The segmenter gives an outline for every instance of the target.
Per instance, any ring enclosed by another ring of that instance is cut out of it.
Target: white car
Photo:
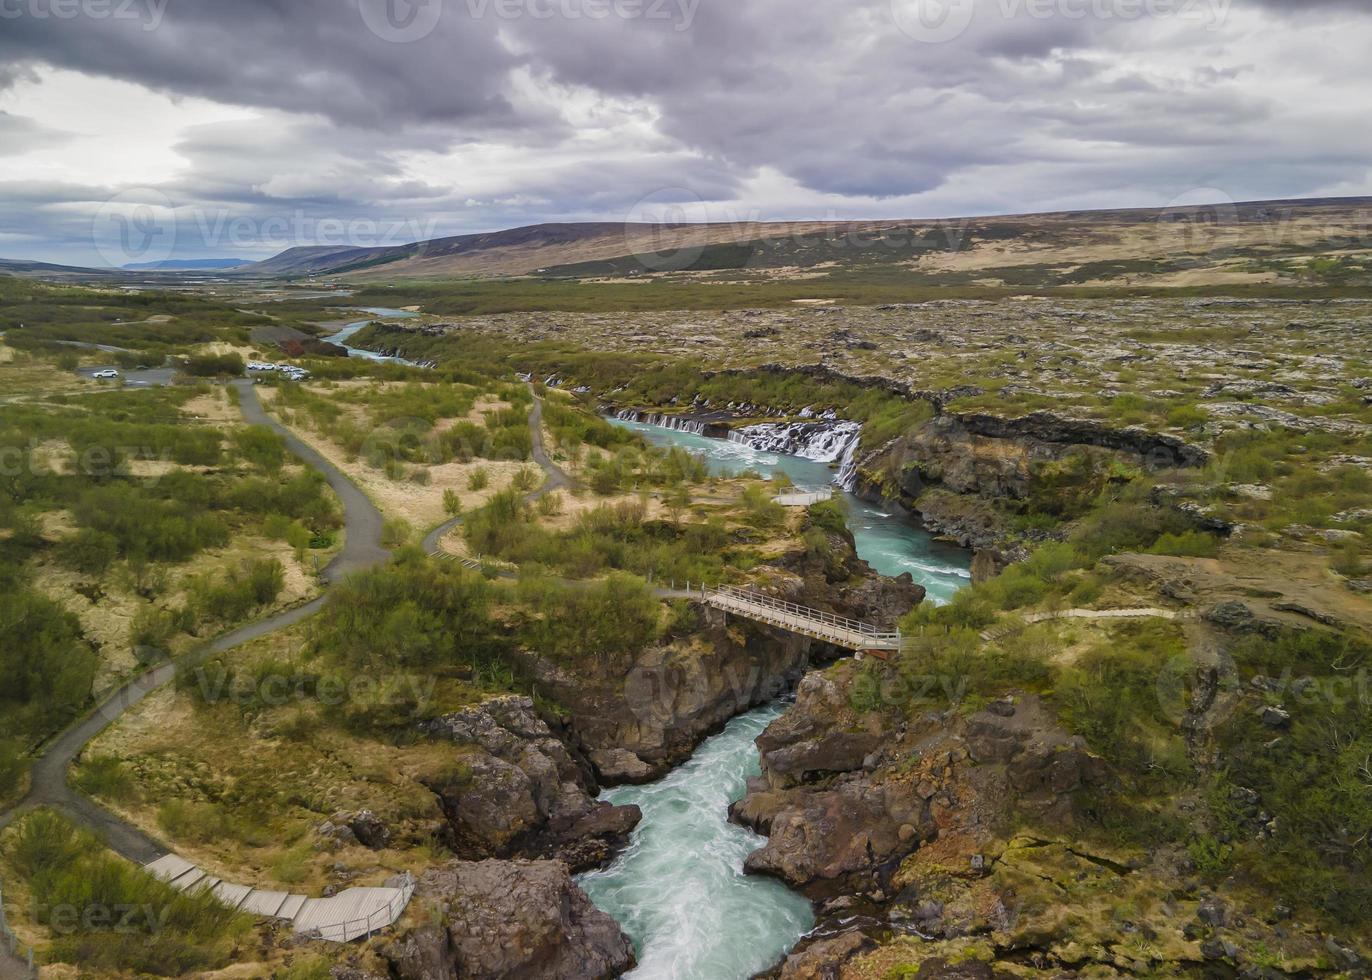
[[[118,379],[119,375],[118,372],[110,369],[106,369],[95,373],[93,376],[96,379],[107,380]]]

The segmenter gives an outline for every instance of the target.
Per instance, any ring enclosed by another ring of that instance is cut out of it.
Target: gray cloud
[[[286,214],[432,222],[444,234],[546,219],[619,218],[660,188],[683,188],[705,201],[739,201],[763,178],[784,188],[761,217],[862,216],[1025,210],[1074,204],[1160,204],[1193,187],[1215,186],[1236,198],[1324,193],[1329,187],[1366,187],[1372,142],[1365,132],[1372,72],[1360,55],[1372,38],[1369,5],[1351,0],[1235,0],[1222,20],[1036,17],[1010,0],[980,0],[965,33],[944,43],[922,43],[899,29],[889,0],[797,5],[793,0],[703,0],[687,21],[685,0],[666,5],[667,17],[502,17],[480,0],[445,0],[433,33],[412,43],[391,43],[368,30],[355,0],[171,0],[161,21],[22,18],[0,23],[0,89],[55,68],[130,81],[161,92],[257,109],[262,118],[195,127],[176,148],[187,167],[159,188],[181,207],[262,222]],[[0,176],[0,207],[28,209],[22,217],[6,216],[0,235],[54,248],[79,225],[59,203],[101,199],[99,189],[36,185],[22,174]],[[60,137],[61,121],[0,115],[0,159]],[[1327,40],[1300,32],[1338,23],[1348,51],[1327,52]],[[1269,33],[1277,25],[1306,44],[1282,51]],[[508,181],[492,178],[493,158],[510,160]],[[225,249],[202,235],[183,248]],[[1317,87],[1327,96],[1314,107],[1303,93]]]

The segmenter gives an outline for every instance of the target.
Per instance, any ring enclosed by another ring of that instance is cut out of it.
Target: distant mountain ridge
[[[169,260],[153,262],[125,264],[122,268],[127,271],[211,271],[231,269],[253,264],[253,259],[218,259],[206,258],[204,259]]]
[[[540,224],[389,246],[298,246],[256,263],[232,259],[192,259],[130,265],[121,270],[80,268],[22,260],[0,260],[0,274],[79,279],[176,276],[181,273],[211,272],[236,278],[275,279],[337,278],[350,282],[535,276],[600,281],[641,281],[659,273],[684,273],[728,280],[811,279],[853,274],[930,285],[1026,287],[1077,286],[1173,287],[1286,283],[1357,284],[1372,276],[1372,258],[1366,257],[1366,228],[1372,225],[1372,198],[1324,198],[958,218],[674,224],[599,222]]]
[[[13,260],[0,258],[0,274],[19,275],[37,275],[76,276],[85,278],[115,275],[118,270],[104,270],[71,266],[27,260]]]
[[[755,222],[663,225],[603,222],[542,224],[385,247],[295,247],[267,260],[233,270],[233,275],[289,278],[337,276],[352,280],[451,279],[537,275],[608,278],[637,277],[662,271],[717,272],[737,269],[765,275],[825,268],[915,268],[974,279],[981,273],[1049,263],[1081,270],[1080,280],[1158,279],[1160,284],[1181,284],[1206,274],[1193,269],[1212,253],[1256,257],[1285,248],[1312,254],[1338,253],[1372,221],[1372,198],[1282,200],[1144,209],[1121,209],[957,218],[844,221]],[[1231,278],[1241,273],[1233,260],[1213,273]]]

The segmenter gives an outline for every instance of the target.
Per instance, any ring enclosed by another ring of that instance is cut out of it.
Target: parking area
[[[131,387],[153,387],[168,386],[172,384],[176,375],[176,368],[164,367],[130,370],[125,370],[114,365],[97,365],[79,368],[77,372],[80,376],[89,380],[97,380],[112,384],[121,384]],[[111,372],[115,373],[113,377],[101,377]]]

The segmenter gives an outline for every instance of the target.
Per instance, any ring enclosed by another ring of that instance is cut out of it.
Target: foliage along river
[[[602,798],[617,804],[639,804],[644,816],[628,847],[609,868],[583,876],[579,882],[598,907],[616,918],[638,949],[639,967],[629,975],[637,980],[741,980],[775,965],[814,924],[809,901],[774,880],[743,875],[743,859],[766,842],[751,831],[727,822],[727,807],[744,795],[748,778],[761,772],[754,740],[786,708],[776,703],[741,716],[700,747],[691,760],[654,784],[608,790]],[[970,579],[968,554],[938,542],[910,522],[844,493],[837,495],[846,510],[859,555],[884,575],[907,572],[928,589],[930,601],[945,602]],[[834,476],[829,464],[754,449],[745,445],[640,423],[618,422],[660,445],[680,445],[705,457],[713,473],[730,474],[751,470],[765,476],[782,469],[798,485],[828,484]]]
[[[607,869],[582,876],[579,882],[597,906],[615,918],[637,946],[639,966],[630,976],[638,980],[742,980],[775,965],[814,924],[810,902],[775,880],[743,875],[743,860],[766,842],[750,830],[728,823],[727,808],[746,793],[746,779],[761,773],[754,739],[786,709],[775,703],[736,718],[718,735],[704,742],[689,761],[652,785],[613,788],[601,797],[616,804],[639,804],[644,816],[627,849]],[[882,575],[909,573],[928,590],[928,601],[943,603],[970,580],[968,554],[937,541],[905,518],[886,512],[847,493],[837,492],[860,556]],[[752,470],[767,478],[781,470],[797,485],[822,485],[833,481],[831,465],[789,455],[758,450],[746,445],[641,423],[615,422],[640,433],[657,446],[678,445],[704,457],[712,473],[730,475]],[[411,363],[347,345],[352,336],[372,321],[353,322],[328,340],[347,347],[351,355],[382,361]],[[376,318],[412,318],[415,313],[396,309],[364,308]]]

